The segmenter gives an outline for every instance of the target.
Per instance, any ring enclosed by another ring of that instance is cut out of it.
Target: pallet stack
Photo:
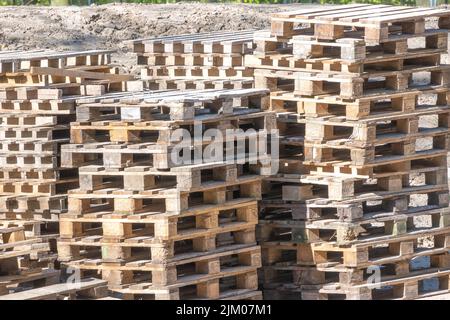
[[[200,158],[199,162],[190,163],[191,155],[207,155],[213,141],[200,139],[213,128],[223,133],[230,129],[271,129],[275,126],[275,114],[264,111],[268,103],[268,90],[243,89],[239,90],[211,90],[154,92],[110,94],[92,99],[81,99],[77,108],[77,122],[71,124],[71,144],[62,147],[62,165],[69,168],[79,168],[80,188],[69,192],[69,212],[60,216],[59,258],[63,265],[80,271],[83,277],[99,276],[108,281],[109,287],[116,297],[126,299],[260,299],[262,293],[258,291],[257,270],[260,266],[260,247],[256,245],[255,228],[258,220],[257,203],[261,196],[261,177],[270,167],[263,156],[256,162],[245,146],[250,137],[243,134],[215,145],[219,154],[221,149],[229,158],[224,159]],[[236,153],[229,152],[237,141],[244,143],[242,149]],[[184,140],[175,132],[180,129],[193,140]],[[235,154],[247,156],[236,162]]]
[[[48,242],[38,238],[30,238],[26,236],[24,227],[11,223],[1,222],[0,227],[0,298],[13,292],[49,285],[55,284],[59,282],[59,271],[53,269],[53,264],[56,259],[56,255],[50,253],[50,247]]]
[[[253,51],[253,36],[254,30],[245,30],[245,31],[190,34],[174,36],[168,36],[145,39],[137,39],[128,42],[133,50],[137,55],[137,63],[141,68],[140,73],[142,89],[156,90],[177,89],[181,90],[196,89],[240,89],[253,87],[253,73],[251,68],[244,67],[244,56]]]
[[[266,298],[321,299],[413,299],[449,291],[450,259],[450,219],[447,162],[449,143],[449,84],[450,66],[441,64],[440,57],[447,49],[450,10],[356,4],[331,8],[319,8],[273,14],[270,33],[255,35],[255,55],[247,59],[247,65],[255,68],[255,87],[271,89],[270,109],[276,111],[281,138],[280,172],[268,180],[261,211],[258,238],[262,247],[263,266],[260,277]]]
[[[38,237],[50,241],[52,252],[56,251],[56,239],[58,235],[58,215],[67,209],[67,190],[78,187],[77,170],[60,168],[60,146],[69,142],[69,123],[75,120],[75,102],[78,97],[99,95],[109,91],[123,91],[124,82],[131,77],[117,74],[118,69],[110,64],[110,51],[61,52],[43,50],[26,52],[20,51],[8,51],[0,53],[0,193],[0,223],[11,223],[24,228],[27,237]]]

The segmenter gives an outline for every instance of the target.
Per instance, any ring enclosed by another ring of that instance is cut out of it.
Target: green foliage
[[[227,2],[257,4],[284,3],[309,3],[332,4],[366,3],[375,4],[405,5],[409,5],[413,6],[416,5],[416,0],[193,0],[193,2],[205,2],[203,3],[214,2],[225,3]],[[70,5],[76,5],[80,6],[87,5],[91,3],[104,4],[116,2],[131,3],[156,4],[171,3],[178,2],[182,0],[103,0],[68,0]],[[50,5],[53,0],[0,0],[0,5],[24,5],[28,4],[41,5]]]

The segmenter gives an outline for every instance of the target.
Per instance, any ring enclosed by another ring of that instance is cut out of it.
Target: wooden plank
[[[251,30],[237,31],[214,32],[208,33],[186,34],[178,35],[157,37],[147,38],[143,38],[132,40],[127,41],[125,42],[135,44],[144,43],[156,43],[173,42],[180,41],[178,42],[193,41],[205,41],[217,39],[218,41],[238,39],[240,38],[251,37],[256,30],[250,29]]]
[[[334,6],[330,8],[331,7],[325,7],[310,9],[306,9],[290,11],[281,12],[272,14],[272,17],[286,18],[290,18],[294,16],[305,15],[317,13],[338,12],[342,10],[352,9],[357,8],[361,8],[368,7],[371,5],[365,4],[349,4],[351,5]]]
[[[412,9],[405,7],[401,7],[383,6],[382,8],[378,8],[378,6],[373,6],[371,9],[363,12],[356,12],[352,14],[336,14],[335,17],[339,19],[341,21],[345,21],[352,22],[361,20],[361,19],[366,17],[382,15],[386,13],[401,12],[407,11]]]
[[[80,282],[70,283],[65,283],[57,284],[35,289],[10,294],[6,295],[0,296],[0,300],[39,300],[54,299],[60,295],[66,295],[93,288],[106,286],[108,281],[91,278],[89,279],[84,279]]]
[[[105,73],[85,71],[69,69],[62,69],[47,67],[31,67],[31,74],[48,75],[77,78],[88,79],[107,80],[119,82],[123,81],[132,80],[133,76],[129,75],[125,75]]]
[[[81,56],[85,56],[103,54],[110,54],[114,52],[114,50],[98,50],[76,51],[70,51],[66,52],[62,51],[47,50],[46,50],[17,51],[10,51],[0,52],[0,63],[7,62],[17,62],[21,60],[32,60],[51,59],[72,57]]]
[[[428,10],[421,8],[417,8],[415,9],[411,9],[409,12],[402,14],[383,15],[383,16],[376,18],[367,19],[368,22],[380,22],[384,23],[393,22],[398,22],[407,20],[411,20],[414,18],[421,19],[426,17],[439,16],[450,16],[450,10],[434,9],[428,9]]]
[[[307,15],[304,17],[310,19],[323,20],[327,20],[331,21],[339,19],[342,17],[355,16],[361,16],[367,13],[372,12],[372,10],[376,10],[382,12],[387,12],[392,10],[392,6],[384,5],[369,5],[371,6],[364,7],[352,8],[344,10],[339,10],[337,11],[333,10],[329,12],[320,13],[318,14]],[[303,16],[298,16],[299,19]],[[400,6],[398,10],[400,10]]]

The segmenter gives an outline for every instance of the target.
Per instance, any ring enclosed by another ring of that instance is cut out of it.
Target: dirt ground
[[[113,49],[119,52],[113,56],[115,63],[122,65],[127,69],[131,69],[136,59],[122,42],[126,40],[161,35],[168,35],[226,30],[261,29],[269,27],[269,13],[308,7],[308,5],[261,5],[227,4],[178,3],[163,5],[124,4],[95,5],[87,7],[37,7],[33,6],[15,7],[0,7],[0,40],[1,50],[48,48],[56,50],[104,49]]]

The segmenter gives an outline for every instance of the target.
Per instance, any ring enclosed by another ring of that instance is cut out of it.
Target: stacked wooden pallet
[[[141,70],[142,89],[158,90],[175,89],[185,90],[192,89],[240,89],[253,87],[253,70],[244,66],[244,55],[253,52],[253,36],[254,30],[244,30],[246,31],[205,33],[158,37],[146,39],[137,39],[129,42],[133,50],[137,55],[137,64],[143,66]]]
[[[54,284],[59,282],[59,271],[53,269],[53,264],[56,259],[56,255],[50,253],[49,243],[34,237],[27,237],[24,227],[17,224],[2,222],[0,225],[0,296],[7,295],[13,292]]]
[[[271,109],[277,111],[281,140],[280,173],[268,180],[267,196],[263,200],[259,229],[263,257],[262,284],[267,297],[314,299],[412,299],[449,291],[450,268],[450,215],[446,157],[449,145],[449,66],[440,63],[440,55],[446,52],[450,10],[355,4],[331,9],[320,8],[273,14],[271,33],[255,35],[256,53],[247,60],[248,65],[255,68],[256,87],[271,89]],[[435,23],[426,23],[424,18],[433,18]]]
[[[242,135],[216,143],[217,151],[222,150],[230,157],[224,159],[201,158],[214,141],[200,139],[214,128],[223,133],[227,130],[252,128],[271,130],[275,124],[275,113],[264,111],[268,102],[268,90],[243,89],[239,90],[216,90],[151,92],[110,94],[91,99],[78,100],[77,115],[79,121],[71,124],[71,144],[62,147],[62,165],[69,168],[79,167],[80,188],[69,192],[69,212],[60,216],[59,258],[64,265],[81,271],[83,277],[98,275],[109,281],[109,289],[123,299],[261,299],[261,292],[257,291],[257,270],[260,266],[260,248],[256,245],[257,203],[261,196],[261,175],[271,166],[261,158],[252,164],[249,156],[236,162],[235,153],[227,153],[237,140],[248,144],[249,137]],[[191,155],[201,155],[191,164]],[[246,155],[244,147],[237,155]],[[182,128],[183,135],[176,134]]]
[[[78,97],[99,95],[109,91],[122,91],[124,82],[131,77],[117,74],[118,69],[110,64],[110,51],[60,52],[44,50],[27,52],[17,51],[0,52],[0,204],[0,219],[18,224],[26,229],[27,236],[35,236],[51,240],[52,250],[56,250],[56,238],[58,234],[58,215],[67,208],[67,190],[78,187],[77,171],[73,169],[65,169],[60,167],[60,146],[69,142],[69,123],[75,120],[75,102]]]

